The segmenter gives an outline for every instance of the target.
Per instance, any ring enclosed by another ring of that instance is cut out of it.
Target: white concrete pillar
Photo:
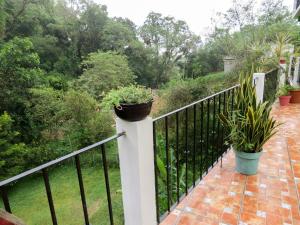
[[[258,101],[259,102],[263,102],[264,90],[265,77],[265,73],[254,73],[253,76],[253,85],[254,85],[256,89],[256,93]]]
[[[118,147],[120,163],[121,177],[123,202],[125,222],[125,225],[156,225],[155,183],[154,163],[153,140],[153,123],[151,118],[147,117],[146,119],[136,122],[129,122],[116,118],[117,132],[125,132],[126,134],[118,139]]]
[[[295,68],[293,76],[293,81],[292,81],[294,86],[297,86],[298,84],[298,82],[300,78],[300,57],[297,57],[296,60]]]
[[[286,74],[287,64],[280,64],[279,73],[279,88],[285,85],[286,81]]]

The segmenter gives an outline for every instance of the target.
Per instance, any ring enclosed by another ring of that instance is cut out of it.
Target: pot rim
[[[153,98],[151,101],[142,103],[120,103],[120,106],[133,106],[142,105],[146,105],[154,102]],[[114,107],[116,107],[115,105]]]
[[[290,95],[281,95],[283,96],[279,96],[279,98],[284,97],[293,97]]]

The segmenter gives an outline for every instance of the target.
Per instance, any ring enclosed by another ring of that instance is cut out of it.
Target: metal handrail
[[[108,142],[116,139],[126,134],[123,132],[118,134],[117,134],[99,142],[95,143],[91,145],[81,149],[73,152],[57,159],[53,160],[49,162],[34,168],[12,177],[3,181],[0,182],[0,187],[7,185],[20,179],[33,174],[42,170],[48,168],[61,162],[71,158],[88,151],[94,148],[102,145]]]
[[[12,213],[9,199],[7,190],[11,187],[8,185],[23,178],[38,172],[42,172],[43,178],[49,206],[52,222],[53,225],[57,225],[58,224],[52,195],[50,182],[48,172],[48,168],[59,163],[74,157],[75,159],[77,173],[79,185],[85,224],[90,224],[89,219],[86,200],[84,184],[81,170],[80,159],[80,154],[87,152],[92,149],[96,147],[101,147],[102,161],[106,190],[107,199],[109,216],[110,224],[115,225],[114,224],[111,195],[110,189],[110,185],[108,173],[108,166],[106,161],[106,157],[105,144],[118,138],[126,134],[123,132],[110,137],[106,139],[86,147],[44,164],[15,176],[1,182],[0,183],[0,189],[3,203],[6,211]]]
[[[219,95],[223,93],[231,90],[236,88],[240,86],[240,84],[236,84],[238,85],[235,85],[231,87],[221,91],[209,96],[194,102],[188,105],[184,106],[180,108],[165,114],[153,119],[153,122],[157,121],[171,115],[176,114],[176,113],[184,110],[190,107],[205,101],[209,99]]]
[[[232,115],[234,108],[234,102],[235,90],[239,88],[239,84],[231,87],[199,100],[180,108],[153,119],[153,134],[155,179],[156,215],[157,223],[160,223],[164,217],[170,213],[174,206],[178,205],[182,198],[180,194],[179,174],[180,166],[185,166],[184,196],[187,195],[196,185],[209,171],[220,159],[222,163],[223,154],[227,151],[228,147],[225,143],[226,131],[221,125],[217,115],[221,113],[225,113],[227,108]],[[160,153],[164,155],[166,173],[165,182],[162,187],[166,192],[163,198],[167,200],[165,207],[162,209],[159,201],[159,185],[158,178],[159,174],[157,158],[158,152],[158,148],[157,140],[158,134],[162,135],[163,140],[160,144],[165,151]],[[170,155],[172,151],[175,157],[174,165],[176,173],[176,181],[172,181],[172,174],[170,162]],[[179,142],[179,138],[180,121],[182,125],[181,137],[183,139]],[[182,112],[183,119],[181,121],[179,115]],[[176,199],[172,201],[172,196],[176,195]],[[199,162],[196,166],[196,158],[198,158]],[[190,165],[190,175],[187,173]],[[193,182],[191,187],[188,180]],[[174,144],[170,143],[172,138]],[[173,134],[173,138],[169,137]]]

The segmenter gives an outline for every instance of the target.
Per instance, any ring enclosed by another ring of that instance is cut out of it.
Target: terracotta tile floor
[[[258,224],[277,225],[300,225],[299,203],[300,183],[300,105],[293,104],[285,107],[274,106],[273,111],[273,116],[279,121],[284,123],[279,129],[278,133],[265,145],[263,156],[261,157],[258,174],[253,176],[247,176],[236,173],[234,168],[235,164],[232,150],[224,157],[222,169],[219,164],[213,168],[203,180],[160,225],[208,225],[212,224],[221,225],[254,225]]]

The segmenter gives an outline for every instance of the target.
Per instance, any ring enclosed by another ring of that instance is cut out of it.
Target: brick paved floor
[[[234,154],[231,150],[223,160],[223,167],[220,169],[220,164],[214,167],[205,178],[201,182],[160,225],[208,225],[212,224],[221,225],[254,225],[258,224],[277,225],[300,225],[299,203],[300,181],[300,105],[292,104],[286,107],[281,107],[275,105],[272,112],[274,117],[279,121],[284,123],[279,129],[278,133],[264,146],[264,152],[261,158],[259,168],[258,174],[253,176],[247,176],[236,173],[234,168],[235,164],[234,159]]]

